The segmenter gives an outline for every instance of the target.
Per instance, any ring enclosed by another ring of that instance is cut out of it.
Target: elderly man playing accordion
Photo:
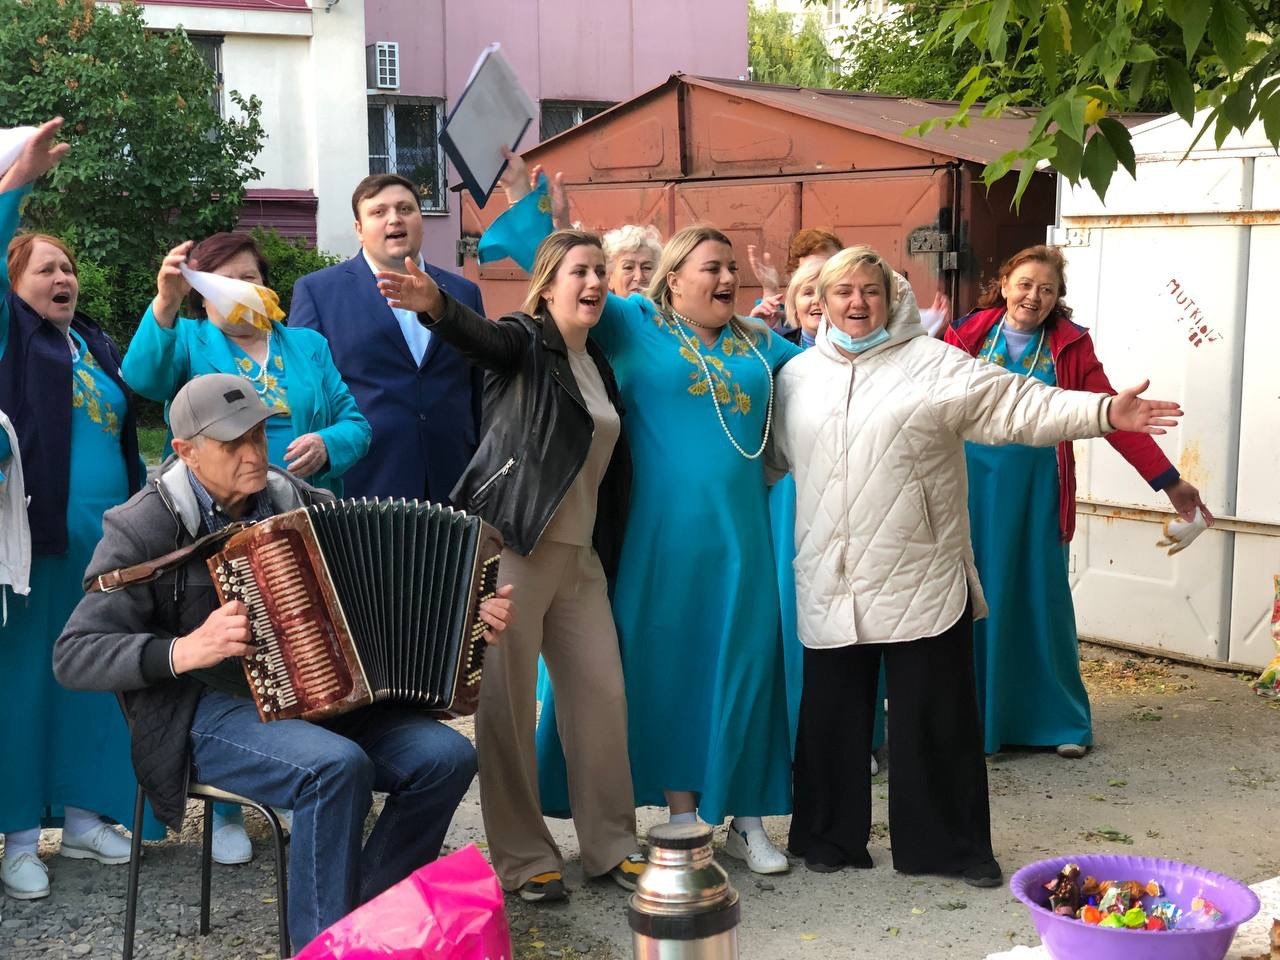
[[[181,826],[188,776],[294,813],[289,867],[289,935],[298,949],[352,909],[438,856],[449,823],[476,771],[474,748],[463,735],[436,720],[400,705],[376,704],[316,723],[295,719],[261,723],[239,659],[253,650],[247,609],[237,600],[220,605],[202,554],[196,552],[152,580],[109,592],[90,589],[73,613],[54,649],[54,672],[65,687],[122,692],[131,732],[135,769],[159,819],[176,829]],[[268,463],[264,421],[279,411],[264,405],[247,379],[222,373],[193,378],[175,397],[170,412],[175,454],[143,490],[104,516],[104,533],[85,576],[88,589],[105,573],[149,562],[239,520],[258,520],[332,498]],[[508,588],[479,607],[490,634],[503,630],[511,613]],[[362,833],[374,789],[388,794],[383,811],[362,849]]]

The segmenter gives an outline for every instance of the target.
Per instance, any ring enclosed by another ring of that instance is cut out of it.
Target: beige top
[[[568,359],[579,389],[594,423],[593,435],[586,460],[556,511],[543,536],[546,540],[580,546],[590,546],[596,517],[598,492],[620,433],[620,417],[609,399],[600,373],[588,352],[567,349]]]

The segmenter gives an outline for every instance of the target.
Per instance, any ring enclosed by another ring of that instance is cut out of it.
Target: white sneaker
[[[0,863],[0,880],[7,895],[17,900],[32,900],[48,897],[50,893],[48,869],[35,853],[24,852],[14,856],[5,856]]]
[[[97,826],[83,834],[71,835],[64,830],[59,855],[73,859],[91,859],[103,864],[112,865],[128,863],[130,859],[131,849],[130,839],[105,822],[100,822]]]
[[[753,829],[742,833],[737,828],[732,820],[729,826],[724,849],[726,855],[745,861],[752,872],[763,874],[777,874],[787,872],[791,866],[785,855],[774,846],[763,829]]]
[[[874,754],[870,759],[870,772],[873,777],[878,775],[879,767]]]
[[[217,827],[212,834],[212,858],[215,863],[226,865],[235,865],[249,862],[253,855],[252,846],[242,823],[230,822]]]

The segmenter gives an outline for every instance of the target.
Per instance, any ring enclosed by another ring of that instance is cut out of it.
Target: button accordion
[[[496,592],[501,539],[496,530],[476,517],[434,504],[400,500],[342,500],[294,510],[254,524],[231,537],[208,564],[220,601],[241,600],[248,608],[255,653],[242,661],[262,721],[295,718],[314,720],[343,713],[377,701],[395,701],[446,717],[473,714],[477,706],[485,641],[478,606]]]

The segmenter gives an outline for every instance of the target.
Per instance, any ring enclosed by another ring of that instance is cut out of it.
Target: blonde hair
[[[809,261],[798,268],[791,278],[784,298],[786,323],[791,328],[803,328],[803,324],[799,317],[797,305],[797,298],[802,287],[806,284],[816,281],[821,273],[825,262]]]
[[[890,312],[895,307],[899,298],[899,292],[895,273],[883,259],[869,245],[861,244],[843,249],[824,263],[818,277],[817,290],[818,298],[825,303],[828,288],[843,277],[864,265],[874,267],[880,270]]]
[[[572,229],[562,229],[553,232],[541,242],[536,252],[525,299],[520,309],[531,316],[538,316],[542,309],[542,294],[554,281],[556,274],[568,253],[577,246],[593,246],[603,251],[601,239],[597,234],[587,231]]]
[[[679,271],[693,251],[703,242],[712,241],[725,244],[732,249],[732,242],[723,232],[712,226],[704,224],[696,224],[684,228],[674,234],[664,247],[647,294],[648,298],[657,306],[660,314],[668,315],[673,312],[668,275]],[[753,318],[734,315],[736,320],[745,330],[759,338],[762,334],[767,343],[770,331],[767,325]]]
[[[605,233],[602,239],[606,262],[606,269],[611,271],[615,259],[621,254],[632,251],[645,251],[650,253],[656,262],[661,256],[663,250],[660,233],[656,227],[650,224],[645,225],[626,224]]]

